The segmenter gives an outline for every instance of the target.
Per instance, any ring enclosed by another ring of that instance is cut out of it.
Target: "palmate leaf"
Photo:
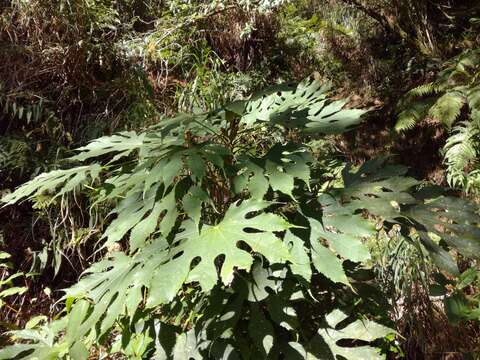
[[[68,304],[77,299],[66,318],[65,335],[60,344],[41,345],[41,351],[56,353],[57,346],[64,351],[84,347],[85,338],[98,338],[109,331],[117,319],[125,313],[132,317],[143,301],[143,289],[147,287],[146,307],[153,307],[172,300],[184,283],[198,282],[204,291],[208,292],[219,280],[217,273],[215,262],[220,256],[224,256],[220,272],[220,279],[227,284],[232,281],[235,268],[249,270],[253,262],[252,254],[238,247],[239,242],[244,242],[254,251],[262,254],[272,263],[279,262],[284,263],[290,259],[288,247],[273,232],[288,230],[289,224],[279,216],[259,212],[271,204],[263,201],[248,200],[238,205],[232,205],[222,221],[214,226],[204,225],[200,232],[189,220],[184,224],[185,230],[175,239],[173,247],[167,241],[160,239],[145,247],[134,256],[128,256],[122,253],[116,253],[112,258],[104,260],[94,265],[87,271],[86,276],[71,288],[67,289],[65,297]],[[34,344],[19,348],[5,350],[4,354],[9,354],[13,351],[37,349],[40,345]]]
[[[412,188],[420,184],[418,180],[405,176],[408,169],[404,166],[392,165],[388,165],[386,157],[381,157],[364,163],[356,172],[347,166],[342,173],[345,186],[340,190],[331,192],[335,197],[341,201],[342,207],[354,213],[361,209],[368,210],[370,213],[391,221],[400,216],[401,205],[402,206],[418,202],[411,194]]]
[[[161,158],[173,148],[178,146],[182,147],[184,144],[184,139],[179,135],[190,126],[198,119],[207,116],[204,114],[201,115],[181,115],[168,119],[163,119],[160,125],[156,125],[149,128],[146,131],[138,133],[133,131],[123,132],[109,136],[105,136],[92,141],[87,145],[78,149],[78,154],[70,158],[71,161],[83,161],[101,157],[110,156],[109,162],[114,162],[128,156],[135,154],[139,157],[140,162],[144,159],[152,157],[157,158]]]
[[[131,230],[130,237],[130,250],[134,251],[138,248],[144,246],[145,242],[150,235],[159,227],[161,233],[167,236],[174,225],[178,215],[176,205],[175,193],[174,189],[162,190],[169,187],[173,181],[173,177],[170,179],[160,176],[154,171],[148,171],[142,172],[138,171],[130,177],[124,176],[108,180],[107,184],[114,187],[111,193],[105,195],[103,200],[111,198],[124,197],[112,211],[110,214],[115,214],[116,218],[111,222],[103,234],[103,238],[107,239],[105,246],[120,240]],[[182,164],[180,160],[176,166],[181,169]]]
[[[109,215],[116,215],[116,217],[109,225],[102,236],[106,239],[104,247],[120,240],[130,232],[130,252],[142,247],[154,232],[158,232],[164,236],[168,236],[176,223],[179,213],[177,209],[176,185],[181,179],[190,178],[192,184],[198,183],[192,190],[188,189],[184,199],[185,211],[199,224],[200,209],[203,203],[208,203],[209,199],[206,193],[202,191],[201,186],[208,162],[222,169],[225,156],[228,155],[228,151],[220,146],[206,144],[186,149],[177,145],[165,148],[166,154],[147,158],[130,172],[126,172],[120,169],[120,173],[107,179],[104,184],[104,188],[97,202],[122,199]],[[196,194],[190,199],[197,201],[193,203],[189,199],[188,195]]]
[[[480,253],[480,219],[477,209],[463,199],[450,197],[441,196],[433,200],[408,208],[404,210],[405,215],[422,225],[426,231],[437,235],[449,245],[467,257],[478,258]]]
[[[367,261],[370,257],[369,251],[364,243],[364,239],[375,235],[375,229],[372,223],[357,213],[362,210],[368,210],[371,214],[379,216],[392,221],[400,216],[400,204],[413,204],[417,201],[408,191],[420,182],[404,176],[407,171],[406,167],[385,165],[386,157],[367,162],[355,172],[348,165],[343,172],[344,188],[330,190],[329,194],[323,194],[317,198],[322,207],[322,217],[318,219],[309,216],[311,231],[310,239],[312,254],[312,262],[318,271],[334,282],[350,284],[342,265],[344,259],[359,262]]]
[[[443,190],[429,187],[416,191],[415,187],[421,184],[414,179],[402,176],[406,171],[405,167],[386,164],[386,158],[380,158],[365,163],[358,171],[353,171],[346,169],[344,175],[345,188],[332,191],[336,198],[341,200],[342,207],[354,213],[360,210],[366,210],[371,214],[382,218],[389,222],[403,224],[405,228],[414,227],[423,243],[438,266],[455,275],[458,271],[455,261],[446,249],[435,242],[430,238],[429,234],[435,234],[453,248],[466,256],[477,257],[479,253],[480,237],[478,209],[474,205],[463,199],[443,196]]]
[[[40,195],[47,193],[52,193],[52,200],[68,192],[74,191],[75,189],[89,181],[95,180],[100,174],[102,167],[98,164],[95,163],[91,165],[78,167],[66,170],[55,170],[48,173],[44,173],[27,182],[12,193],[5,195],[1,201],[7,205],[15,203],[23,199],[32,199]],[[61,189],[57,191],[58,187]]]
[[[101,163],[103,184],[97,186],[95,200],[112,206],[112,220],[102,235],[107,243],[128,241],[128,253],[114,253],[90,268],[78,283],[66,291],[67,314],[63,328],[55,332],[55,340],[45,345],[51,350],[56,347],[78,359],[85,358],[88,347],[108,338],[117,326],[134,328],[139,317],[151,320],[158,314],[182,326],[177,342],[163,351],[167,358],[233,358],[248,353],[253,358],[280,358],[291,350],[314,354],[302,334],[294,301],[303,301],[312,277],[321,273],[333,281],[349,284],[343,265],[344,260],[359,262],[369,259],[369,254],[362,241],[372,233],[372,225],[358,213],[363,209],[380,211],[391,221],[403,216],[402,209],[419,201],[410,194],[411,187],[417,184],[413,179],[403,179],[406,170],[367,164],[358,171],[345,172],[345,188],[332,191],[333,196],[316,198],[310,191],[312,157],[304,147],[281,142],[260,155],[246,151],[227,136],[240,121],[239,134],[249,134],[259,124],[279,125],[305,132],[336,133],[347,130],[359,121],[363,111],[344,109],[345,101],[327,100],[327,87],[315,81],[308,81],[296,87],[285,87],[211,113],[170,119],[141,133],[127,132],[99,139],[80,149],[72,160]],[[191,306],[181,303],[188,294],[193,294],[194,301],[210,303],[209,309],[191,315],[182,311]],[[305,198],[322,208],[314,216],[297,213]],[[331,346],[325,354],[340,353],[343,347],[325,338]],[[290,225],[284,217],[301,222],[303,227]],[[247,347],[241,339],[247,333],[252,342]],[[284,341],[286,331],[289,339],[301,339],[301,343]],[[41,340],[32,338],[30,349],[40,344]],[[179,314],[172,315],[174,304],[182,308]],[[165,304],[173,305],[165,313],[161,311]],[[89,172],[78,184],[91,179]],[[279,199],[280,205],[264,199]],[[27,189],[25,197],[36,193]],[[270,207],[281,215],[269,212]],[[68,184],[68,178],[58,185]]]
[[[65,292],[66,299],[79,299],[73,306],[68,317],[65,339],[69,347],[74,346],[93,330],[98,338],[111,329],[116,319],[126,313],[133,316],[143,299],[143,287],[147,288],[146,306],[151,307],[170,302],[175,296],[184,283],[198,282],[204,292],[209,292],[219,280],[228,285],[233,279],[235,269],[249,270],[253,262],[253,256],[239,247],[239,242],[244,242],[254,251],[261,254],[272,263],[284,263],[291,258],[287,245],[272,232],[288,230],[289,224],[277,215],[264,213],[256,214],[271,204],[263,201],[249,200],[237,205],[232,205],[221,222],[213,227],[205,225],[200,231],[188,220],[184,225],[185,231],[179,234],[172,247],[166,240],[159,239],[134,256],[117,253],[110,259],[104,260],[91,267],[87,272],[87,276]],[[224,256],[219,275],[215,263],[220,256]],[[95,306],[84,300],[84,298],[91,300]]]
[[[386,158],[380,158],[366,163],[355,172],[347,166],[343,172],[344,188],[330,190],[329,193],[320,195],[316,202],[310,203],[309,207],[321,206],[321,215],[309,214],[309,209],[305,207],[305,213],[311,229],[310,234],[311,256],[314,267],[321,273],[334,282],[342,283],[348,285],[349,281],[343,268],[343,261],[362,262],[369,260],[371,255],[363,240],[376,234],[375,228],[371,222],[360,215],[359,211],[365,209],[376,215],[393,220],[400,216],[400,204],[413,204],[417,201],[408,191],[420,182],[403,176],[407,171],[406,167],[390,166],[385,166]]]
[[[120,201],[110,214],[117,216],[109,225],[103,235],[106,240],[105,247],[120,240],[131,231],[130,238],[131,252],[143,246],[148,238],[158,229],[166,237],[175,224],[178,214],[174,185],[180,180],[189,176],[200,183],[204,176],[207,160],[221,166],[225,152],[217,146],[207,143],[187,148],[180,145],[184,142],[176,137],[162,134],[164,128],[160,130],[146,134],[138,134],[131,132],[101,138],[80,149],[80,153],[70,160],[88,160],[94,158],[106,158],[108,165],[103,167],[97,163],[85,166],[79,166],[66,170],[58,170],[43,174],[30,181],[2,199],[6,204],[11,204],[24,198],[32,199],[39,195],[58,190],[53,198],[60,196],[98,178],[101,170],[103,169],[104,182],[96,202]],[[115,162],[124,157],[129,156],[135,152],[137,165],[130,170]],[[190,171],[184,169],[190,164],[196,164]]]
[[[146,133],[137,134],[136,132],[131,131],[129,132],[123,132],[110,136],[105,136],[94,140],[85,146],[77,149],[80,153],[72,157],[71,160],[85,161],[86,160],[108,154],[115,153],[114,160],[117,160],[129,155],[134,151],[144,147]]]
[[[264,358],[269,354],[273,346],[275,336],[274,331],[272,324],[268,321],[263,313],[259,308],[257,304],[252,304],[251,309],[251,319],[249,323],[249,333],[255,345],[259,350]]]
[[[185,354],[194,359],[237,359],[244,358],[267,359],[341,359],[341,355],[349,359],[384,359],[375,348],[367,345],[356,345],[346,346],[337,343],[342,340],[359,341],[369,343],[393,333],[393,330],[370,320],[358,320],[345,324],[347,317],[342,311],[337,309],[325,315],[325,320],[314,336],[306,339],[302,330],[305,326],[301,322],[293,305],[308,302],[301,294],[297,285],[285,276],[286,272],[280,267],[275,270],[271,268],[264,268],[260,262],[256,262],[251,278],[239,279],[234,285],[233,291],[225,291],[215,288],[210,297],[202,317],[192,330],[176,336],[174,351],[162,348],[160,359],[166,359],[171,351],[174,360],[180,360]],[[299,341],[285,341],[285,331],[289,331],[292,337]],[[242,319],[247,322],[246,326],[238,326]]]
[[[307,354],[305,358],[310,360],[331,359],[363,360],[378,359],[383,359],[386,357],[380,354],[377,348],[365,345],[363,346],[347,347],[339,345],[338,342],[343,339],[349,339],[370,342],[388,335],[394,333],[394,330],[369,320],[357,320],[337,330],[338,325],[342,322],[347,319],[347,315],[337,309],[326,315],[325,320],[326,324],[318,330],[317,334],[311,341],[307,347]]]
[[[160,159],[167,153],[175,149],[178,141],[163,139],[155,134],[137,134],[133,132],[126,132],[116,135],[101,138],[93,141],[86,146],[79,149],[80,153],[69,160],[87,160],[108,154],[113,156],[112,162],[130,154],[137,149],[145,157],[140,157],[139,163],[145,158],[151,157],[151,151],[155,151],[155,158]],[[84,166],[79,166],[65,170],[57,170],[42,174],[18,188],[16,191],[3,198],[2,202],[9,204],[16,202],[24,198],[32,198],[43,193],[55,190],[62,185],[63,186],[57,196],[67,192],[73,191],[78,185],[82,185],[88,178],[96,179],[103,168],[97,161],[92,164]],[[112,179],[125,181],[123,191],[128,190],[128,186],[133,187],[135,179],[126,180],[119,175],[115,173],[115,169],[110,172],[117,176]],[[114,195],[121,193],[120,189]],[[144,165],[141,170],[146,170]]]
[[[241,122],[249,126],[257,122],[267,122],[281,125],[288,128],[297,129],[305,133],[339,134],[348,130],[360,123],[362,115],[367,111],[356,109],[344,109],[349,100],[338,100],[332,101],[327,98],[330,86],[314,79],[308,79],[297,85],[285,84],[273,87],[257,94],[246,103]]]
[[[422,242],[437,266],[454,275],[459,274],[456,262],[448,250],[452,249],[468,257],[478,258],[480,249],[480,218],[478,214],[478,207],[464,199],[445,196],[434,189],[427,187],[416,193],[415,197],[419,200],[417,204],[402,208],[401,215],[407,220],[403,222],[405,227],[414,226]],[[435,192],[434,196],[428,196],[429,191]],[[438,239],[433,239],[434,235]]]
[[[308,187],[310,180],[310,169],[309,165],[312,161],[312,157],[309,151],[305,148],[292,145],[275,145],[263,158],[254,158],[245,156],[239,158],[236,165],[238,169],[237,174],[234,180],[235,191],[240,194],[243,190],[247,190],[253,198],[263,198],[270,187],[275,191],[279,191],[294,198],[293,193],[296,179],[303,181]]]
[[[0,360],[17,359],[29,359],[50,360],[59,359],[69,353],[68,348],[65,343],[57,343],[56,340],[59,332],[65,329],[66,318],[53,321],[47,324],[43,324],[33,329],[28,327],[28,322],[26,329],[10,332],[14,340],[23,342],[0,349]]]
[[[375,229],[372,223],[361,216],[355,214],[349,208],[344,208],[335,199],[328,195],[323,195],[319,199],[323,212],[322,220],[317,220],[311,217],[308,219],[311,229],[310,241],[312,253],[311,255],[313,264],[318,271],[334,282],[349,284],[348,280],[342,265],[344,259],[354,262],[364,262],[370,259],[370,251],[364,243],[364,238],[375,235]]]
[[[298,331],[299,323],[295,312],[285,298],[289,298],[296,288],[290,285],[284,286],[287,272],[285,266],[264,267],[261,261],[255,261],[251,274],[236,279],[232,288],[226,290],[216,286],[206,300],[206,305],[203,309],[201,318],[190,331],[175,336],[175,346],[170,346],[170,350],[165,346],[158,347],[156,353],[162,359],[184,360],[186,354],[190,358],[201,360],[207,358],[212,359],[275,358],[282,343],[279,339],[277,331],[279,326],[292,331]],[[238,323],[244,319],[248,319],[245,331],[238,331]],[[158,334],[162,337],[162,328]]]
[[[110,330],[116,320],[123,314],[133,317],[143,300],[143,288],[149,289],[146,299],[146,307],[154,307],[162,303],[170,302],[185,282],[198,282],[204,291],[209,291],[219,280],[214,261],[223,254],[224,259],[220,272],[220,279],[227,284],[232,281],[234,269],[249,269],[253,262],[252,255],[237,246],[240,241],[245,242],[252,250],[262,254],[271,262],[284,262],[290,259],[288,248],[273,232],[286,230],[289,226],[287,222],[276,215],[263,213],[256,214],[271,204],[266,202],[250,200],[237,206],[233,205],[219,224],[215,226],[204,226],[200,232],[187,222],[187,229],[174,241],[180,243],[171,247],[165,240],[159,239],[132,257],[118,252],[112,258],[101,261],[90,268],[84,278],[66,292],[67,303],[77,300],[72,306],[63,328],[58,330],[65,329],[65,336],[59,344],[54,344],[53,340],[48,344],[34,344],[5,349],[0,355],[4,354],[6,359],[11,354],[26,350],[38,349],[47,353],[57,354],[60,348],[63,352],[84,347],[85,338],[98,338]],[[175,353],[183,354],[180,342],[176,347]],[[84,299],[92,300],[93,305]]]
[[[308,250],[307,250],[305,242],[300,238],[296,236],[289,231],[287,231],[284,240],[286,244],[290,247],[290,251],[292,260],[291,261],[290,268],[293,274],[300,276],[308,282],[310,282],[312,275],[311,263]]]
[[[263,210],[271,204],[265,201],[252,199],[245,201],[238,205],[231,205],[223,219],[218,225],[204,225],[199,232],[191,221],[187,221],[184,225],[184,231],[178,234],[174,242],[181,242],[171,250],[172,260],[158,268],[153,275],[151,292],[147,305],[152,306],[169,300],[168,286],[162,284],[163,279],[167,278],[174,283],[179,282],[178,287],[184,282],[198,282],[204,291],[208,291],[217,283],[218,279],[215,264],[216,257],[225,256],[220,270],[220,278],[224,284],[228,284],[233,280],[234,268],[249,270],[253,260],[251,255],[237,246],[240,241],[249,246],[252,250],[261,254],[271,263],[282,263],[291,259],[287,246],[273,232],[284,231],[290,227],[287,221],[277,215],[264,213],[249,218],[249,214]],[[192,270],[191,264],[194,259],[200,259]]]
[[[348,280],[342,266],[343,258],[356,262],[367,261],[370,257],[369,251],[362,242],[363,238],[374,234],[374,228],[371,223],[359,216],[352,215],[354,211],[348,208],[342,209],[329,197],[328,202],[322,200],[323,212],[321,221],[309,217],[309,223],[311,230],[310,241],[311,251],[306,250],[303,241],[291,233],[287,233],[285,240],[292,248],[291,268],[293,273],[300,276],[309,281],[312,274],[308,252],[311,256],[312,262],[317,270],[333,281],[348,284]],[[294,178],[302,179],[308,185],[310,174],[308,164],[311,160],[311,156],[300,149],[296,151],[301,157],[296,155],[293,162],[287,155],[292,153],[279,146],[275,146],[264,158],[264,162],[247,163],[247,171],[241,174],[246,177],[250,170],[253,174],[249,180],[237,176],[237,191],[247,187],[251,195],[255,198],[264,196],[270,185],[273,190],[278,190],[293,197]],[[276,170],[270,172],[262,170],[269,165],[275,164],[269,168]],[[285,184],[284,188],[275,184]]]

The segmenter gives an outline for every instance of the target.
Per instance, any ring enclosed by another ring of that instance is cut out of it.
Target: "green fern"
[[[28,167],[29,163],[30,148],[26,142],[18,139],[4,137],[0,137],[0,174],[8,175],[15,171],[23,172]]]
[[[444,150],[444,156],[448,171],[447,174],[447,181],[454,187],[464,188],[468,191],[475,190],[475,178],[474,174],[470,175],[478,164],[478,152],[480,145],[480,112],[476,111],[472,117],[472,121],[468,122],[463,122],[459,124],[453,129],[452,134],[447,140]]]
[[[409,91],[401,102],[400,110],[395,128],[398,131],[405,131],[411,129],[427,115],[441,122],[450,133],[443,151],[444,159],[447,169],[447,181],[453,188],[460,188],[467,192],[479,192],[478,182],[478,150],[480,143],[480,134],[478,130],[478,114],[480,110],[480,50],[470,50],[447,62],[444,70],[439,73],[435,82],[422,85]],[[462,111],[467,105],[469,109],[468,119],[462,116]]]
[[[460,114],[461,110],[465,103],[465,99],[462,94],[453,92],[448,92],[440,97],[430,109],[429,111],[429,115],[434,118],[439,120],[449,129],[458,118]]]
[[[423,97],[429,95],[435,94],[438,90],[438,85],[433,82],[431,83],[423,84],[416,87],[412,89],[407,92],[407,96],[412,97]]]
[[[427,101],[419,101],[416,102],[406,109],[399,113],[395,127],[395,130],[398,132],[406,131],[414,128],[418,122],[422,120],[427,115],[428,111],[431,106],[431,103]]]

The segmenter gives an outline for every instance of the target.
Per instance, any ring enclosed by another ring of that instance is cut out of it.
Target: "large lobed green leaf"
[[[80,300],[75,303],[69,317],[66,333],[66,340],[70,346],[93,330],[100,336],[110,329],[117,318],[126,313],[132,316],[143,301],[143,287],[149,289],[146,299],[146,307],[153,307],[170,302],[185,283],[198,282],[204,292],[210,291],[219,280],[228,285],[233,279],[234,272],[241,269],[249,270],[253,262],[252,254],[239,248],[239,242],[244,242],[254,251],[265,256],[272,263],[284,263],[291,258],[288,247],[274,232],[287,230],[290,224],[277,215],[265,213],[255,214],[270,206],[269,202],[250,200],[237,205],[232,205],[221,222],[214,226],[205,226],[199,231],[189,220],[184,224],[185,230],[177,236],[172,246],[160,238],[133,257],[118,252],[110,259],[103,260],[90,268],[84,279],[66,291],[66,299],[90,299],[95,305],[91,310],[88,301]],[[215,262],[220,256],[225,257],[218,275]]]
[[[278,85],[253,96],[246,104],[240,121],[248,126],[258,121],[281,125],[285,127],[299,130],[304,133],[337,134],[345,132],[360,123],[362,115],[367,111],[356,109],[344,109],[349,100],[328,100],[330,86],[310,77],[297,85],[289,84]]]

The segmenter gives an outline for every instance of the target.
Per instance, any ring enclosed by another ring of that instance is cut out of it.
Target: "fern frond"
[[[467,193],[473,193],[478,194],[480,191],[480,168],[474,170],[469,173],[466,180],[465,191]]]
[[[469,174],[465,171],[466,167],[477,161],[478,152],[478,148],[480,144],[480,122],[475,120],[471,121],[466,121],[461,123],[453,129],[453,135],[448,138],[444,150],[444,156],[447,167],[447,182],[453,187],[459,187],[466,188],[469,181]],[[471,188],[472,184],[468,187]]]
[[[477,50],[471,50],[465,52],[459,56],[457,65],[457,69],[459,69],[465,71],[477,68],[480,64],[480,52]]]
[[[412,129],[417,123],[425,117],[429,108],[431,104],[430,102],[423,102],[419,101],[409,105],[409,107],[399,113],[395,127],[396,132],[400,132]]]
[[[437,88],[436,84],[434,82],[430,82],[432,83],[423,84],[408,91],[406,95],[409,97],[414,97],[412,98],[418,97],[422,97],[427,95],[431,95],[435,93]]]
[[[479,85],[472,88],[467,91],[467,96],[468,106],[473,110],[480,111],[480,85]]]
[[[5,172],[9,173],[14,170],[19,171],[23,171],[27,167],[29,160],[29,153],[30,149],[27,143],[21,140],[5,137],[0,139],[0,173]]]
[[[448,127],[451,127],[455,121],[460,116],[461,110],[465,103],[465,97],[461,93],[453,92],[448,92],[440,97],[433,106],[429,109],[429,115],[439,120]]]

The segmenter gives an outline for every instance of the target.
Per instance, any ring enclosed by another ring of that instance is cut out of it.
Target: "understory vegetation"
[[[480,4],[465,0],[276,0],[269,1],[137,0],[0,0],[0,359],[441,359],[480,359]]]

